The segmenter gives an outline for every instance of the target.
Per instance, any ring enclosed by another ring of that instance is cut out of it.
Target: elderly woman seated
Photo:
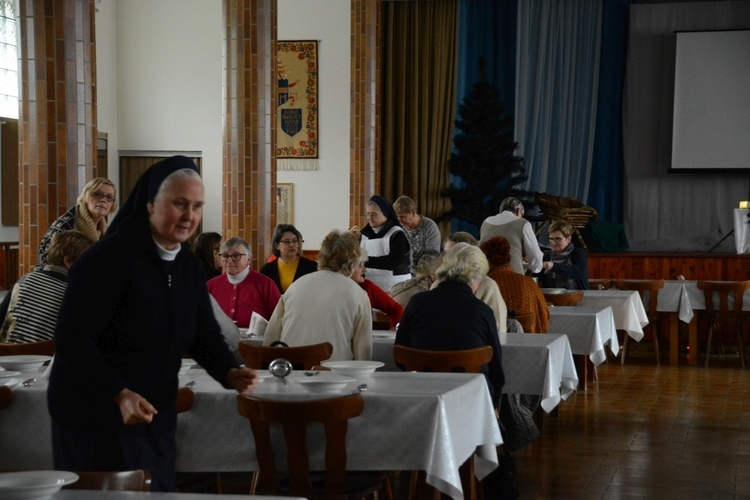
[[[481,300],[491,308],[495,316],[497,331],[504,333],[507,331],[507,308],[496,282],[490,278],[486,276],[479,283],[475,296]],[[446,240],[444,244],[444,250],[447,252],[456,245],[460,243],[465,243],[478,248],[477,240],[470,234],[466,232],[457,232],[450,235]],[[439,282],[439,276],[437,281],[430,288],[435,288]]]
[[[547,333],[549,317],[549,309],[544,296],[537,284],[532,278],[515,272],[511,266],[511,248],[509,242],[503,237],[494,237],[482,243],[480,247],[487,257],[490,267],[489,277],[497,283],[508,310],[513,311],[518,315],[532,313],[536,316],[528,333]]]
[[[53,234],[46,256],[46,263],[42,270],[33,271],[19,279],[0,305],[0,318],[4,318],[0,332],[0,342],[15,343],[24,343],[41,341],[53,338],[59,310],[67,287],[68,271],[75,260],[94,243],[91,239],[78,231],[66,230]]]
[[[487,379],[493,403],[497,407],[504,383],[504,375],[501,363],[502,355],[494,316],[491,308],[474,296],[479,284],[486,276],[488,265],[486,258],[479,248],[465,243],[460,243],[447,252],[437,272],[440,281],[437,287],[427,292],[415,295],[407,306],[396,334],[395,344],[424,350],[465,350],[490,345],[493,349],[493,356],[489,364],[484,366],[482,370]]]
[[[406,307],[411,297],[418,293],[429,290],[436,278],[435,272],[442,261],[442,253],[434,250],[425,250],[416,257],[417,264],[411,268],[414,277],[393,287],[389,293],[392,299],[403,307]]]
[[[392,299],[389,294],[380,289],[375,283],[365,278],[365,269],[364,259],[357,265],[352,273],[351,277],[367,294],[371,304],[372,309],[380,311],[388,316],[391,329],[395,329],[400,321],[403,313],[403,307]]]
[[[359,263],[363,260],[363,251],[354,235],[348,232],[331,231],[323,240],[318,256],[318,271],[304,276],[293,282],[281,298],[265,330],[264,345],[269,345],[275,341],[280,340],[291,346],[309,345],[329,341],[333,346],[332,360],[371,359],[372,347],[372,325],[370,301],[366,293],[350,277]]]
[[[280,298],[280,293],[273,280],[251,269],[250,264],[252,253],[250,245],[240,237],[234,237],[229,239],[221,245],[219,256],[223,264],[225,273],[208,281],[207,285],[209,293],[216,299],[224,313],[236,323],[239,328],[248,328],[253,311],[266,319],[270,318]]]
[[[577,290],[589,290],[587,255],[586,250],[574,246],[572,242],[573,227],[565,221],[555,221],[550,224],[548,231],[551,250],[544,252],[543,267],[540,281],[541,287],[556,288],[563,288]]]

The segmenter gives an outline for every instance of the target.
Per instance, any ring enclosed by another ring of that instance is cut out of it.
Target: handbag
[[[494,470],[482,480],[482,488],[483,494],[485,499],[512,500],[519,498],[520,493],[518,487],[516,465],[507,446],[503,443],[502,447],[503,453],[500,453],[500,447],[498,447],[498,467]]]
[[[510,451],[515,451],[533,442],[540,434],[539,430],[533,419],[533,412],[530,407],[522,403],[521,395],[517,394],[503,394],[501,399],[500,410],[500,421],[503,427],[503,439],[504,443]],[[525,400],[531,398],[524,398],[523,402],[528,402]]]

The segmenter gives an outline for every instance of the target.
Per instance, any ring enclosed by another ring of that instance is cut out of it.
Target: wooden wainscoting
[[[607,253],[591,253],[588,257],[589,274],[590,278],[613,279],[674,279],[681,274],[688,280],[710,280],[737,281],[750,279],[750,254],[722,254],[630,253],[611,254]]]
[[[18,242],[0,242],[0,289],[9,290],[15,283],[18,279],[19,271],[19,246]]]

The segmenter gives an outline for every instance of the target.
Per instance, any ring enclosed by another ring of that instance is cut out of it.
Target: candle
[[[750,208],[750,201],[740,201],[739,204],[739,208],[742,209],[746,209]]]

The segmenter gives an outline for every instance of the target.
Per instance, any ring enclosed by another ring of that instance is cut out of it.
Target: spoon
[[[291,362],[287,360],[282,358],[278,358],[270,362],[268,369],[270,373],[276,377],[280,377],[284,384],[287,384],[286,377],[292,373],[293,369]]]
[[[309,376],[315,376],[320,374],[320,371],[306,371],[305,370],[304,375]]]
[[[194,381],[190,381],[187,383],[185,385],[186,388],[191,388],[195,386],[196,384],[197,383],[193,380]]]
[[[18,383],[13,387],[17,387],[19,386],[23,387],[27,387],[35,383],[36,382],[36,378],[32,378],[25,380],[22,382]]]
[[[355,391],[352,393],[361,393],[366,391],[367,389],[367,384],[364,384],[364,383],[357,386]]]

